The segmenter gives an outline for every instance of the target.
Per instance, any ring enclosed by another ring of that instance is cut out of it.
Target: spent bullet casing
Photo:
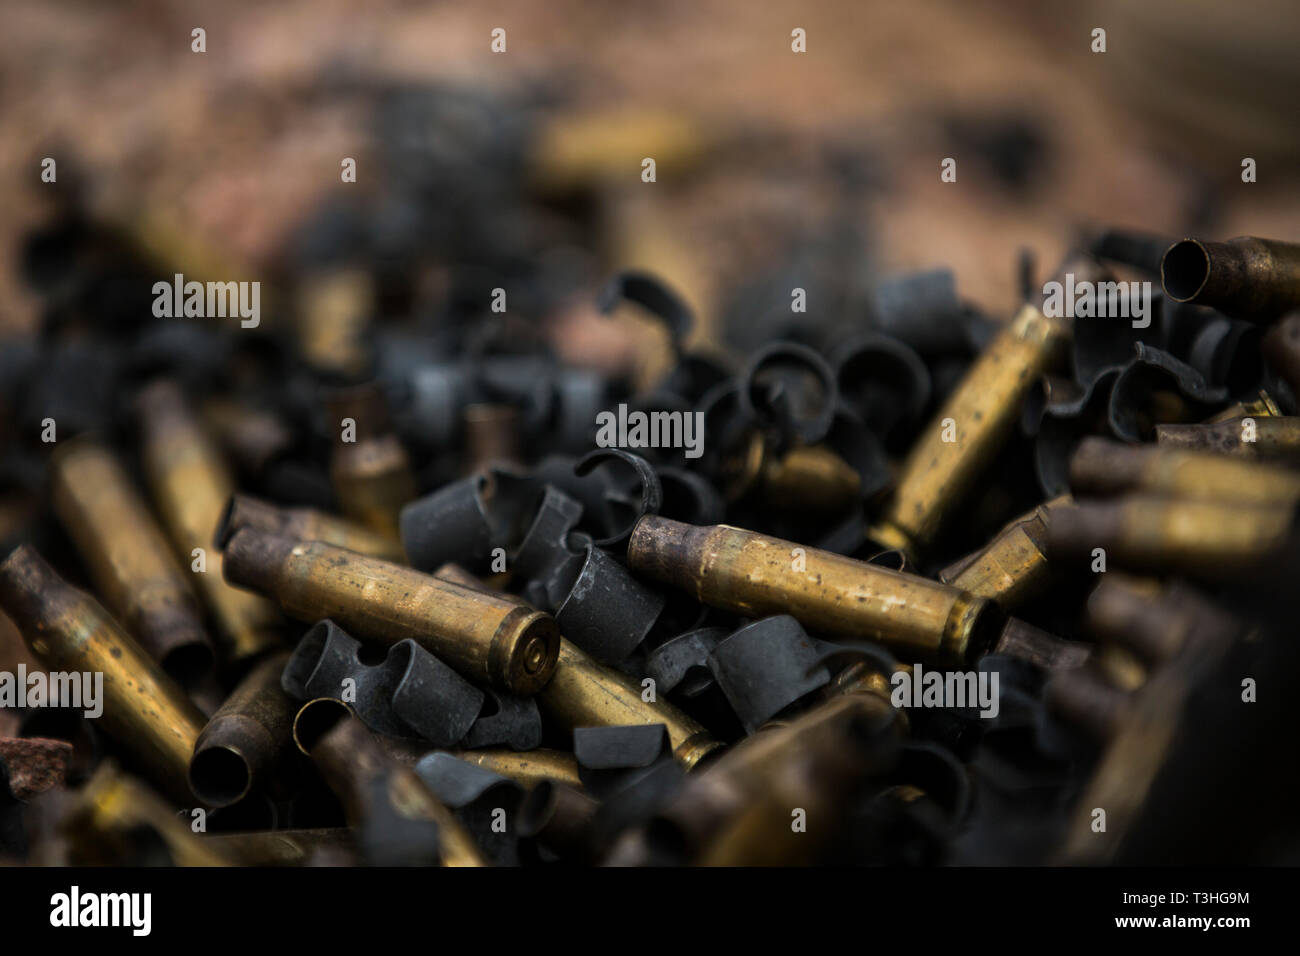
[[[115,457],[101,445],[91,439],[77,439],[61,445],[51,460],[52,507],[82,556],[98,592],[128,631],[174,676],[188,683],[196,680],[211,668],[212,653],[193,590],[170,546]]]
[[[947,665],[964,664],[995,637],[1002,617],[992,602],[944,584],[730,526],[695,526],[652,515],[639,520],[628,544],[628,562],[633,569],[689,592],[706,605],[751,617],[789,613],[812,631],[843,638],[865,638],[879,641],[904,660]]]
[[[1300,244],[1249,237],[1239,237],[1222,243],[1189,238],[1173,243],[1161,259],[1161,276],[1164,293],[1174,301],[1214,307],[1228,315],[1248,321],[1267,322],[1300,306]]]
[[[687,859],[708,865],[764,865],[808,862],[830,834],[824,830],[819,838],[810,838],[812,831],[796,834],[790,824],[792,808],[804,808],[809,818],[835,819],[855,794],[861,781],[890,767],[898,738],[893,728],[899,714],[886,699],[868,692],[835,696],[787,723],[765,729],[747,738],[688,780],[684,788],[653,820],[648,832],[652,841],[666,840],[675,852],[685,851]]]
[[[243,494],[234,494],[229,499],[218,525],[217,542],[221,548],[235,531],[246,526],[293,540],[318,541],[359,553],[399,563],[405,563],[406,555],[400,544],[349,519],[307,507],[283,507]]]
[[[1266,505],[1293,503],[1300,499],[1300,475],[1283,468],[1233,459],[1206,452],[1197,452],[1153,445],[1133,446],[1089,436],[1079,444],[1070,461],[1070,483],[1076,493],[1106,495],[1137,491],[1179,498]]]
[[[498,748],[486,748],[450,752],[457,758],[485,769],[512,780],[526,788],[532,787],[544,781],[554,781],[579,789],[583,787],[576,759],[572,753],[542,748],[526,751],[516,751]]]
[[[191,412],[180,389],[172,382],[158,382],[143,390],[136,404],[141,422],[143,470],[169,536],[183,565],[190,563],[195,549],[204,550],[206,568],[195,576],[197,587],[216,620],[224,661],[238,668],[281,644],[282,617],[268,601],[226,584],[222,573],[220,552],[213,548],[213,537],[235,486],[221,454],[196,416]]]
[[[1300,468],[1300,416],[1247,416],[1218,422],[1194,424],[1160,424],[1155,427],[1157,445],[1202,451],[1229,457],[1273,462],[1293,468]]]
[[[995,601],[1004,610],[1009,612],[1042,593],[1050,581],[1050,572],[1046,551],[1046,529],[1053,509],[1068,501],[1067,495],[1035,508],[1030,514],[1011,523],[984,548],[942,570],[938,576],[942,582],[980,597]]]
[[[281,675],[288,657],[287,651],[262,661],[249,672],[208,722],[198,737],[189,769],[190,787],[196,796],[210,806],[221,807],[234,804],[265,783],[288,750],[297,707],[281,687]]]
[[[82,789],[75,794],[60,827],[72,844],[74,856],[67,862],[77,865],[120,865],[124,862],[157,864],[155,843],[164,848],[169,862],[177,866],[224,866],[237,864],[239,858],[226,848],[198,834],[160,797],[137,780],[124,773],[111,761],[105,761]],[[154,840],[141,839],[148,833]]]
[[[300,741],[330,787],[340,799],[351,826],[364,830],[373,820],[378,831],[370,838],[381,852],[400,852],[400,848],[385,844],[387,822],[395,817],[418,824],[426,822],[435,826],[442,866],[487,866],[481,852],[453,815],[426,787],[412,768],[397,762],[387,755],[374,736],[344,704],[326,699],[316,700],[323,712],[312,729],[304,732]]]
[[[1032,305],[1026,305],[969,368],[964,378],[913,447],[900,470],[894,490],[879,521],[867,533],[870,539],[913,555],[927,551],[979,478],[985,474],[1018,420],[1024,398],[1043,373],[1051,370],[1062,360],[1071,335],[1066,321],[1048,317]]]
[[[632,678],[618,670],[599,663],[571,642],[561,637],[555,672],[537,696],[538,705],[547,717],[569,730],[581,727],[662,724],[667,730],[675,758],[688,769],[695,767],[702,759],[722,746],[703,726],[658,695],[651,701],[644,700],[642,687]],[[485,585],[471,573],[452,563],[438,568],[435,576],[473,588],[485,590]],[[573,784],[577,780],[575,767],[573,778],[559,777]],[[505,599],[523,604],[522,600],[503,595]],[[496,767],[492,768],[503,775],[514,776]]]
[[[91,596],[67,584],[35,550],[24,544],[13,551],[0,567],[0,608],[17,624],[32,651],[50,671],[103,673],[103,712],[97,722],[150,773],[154,782],[172,794],[188,800],[187,777],[189,762],[205,719],[182,690]]]
[[[399,516],[401,508],[416,497],[416,484],[407,453],[389,426],[388,412],[382,391],[376,386],[358,386],[335,394],[328,404],[337,430],[330,466],[331,481],[344,514],[394,542],[400,542]],[[350,440],[345,438],[341,422],[351,420],[354,434]]]
[[[1290,505],[1247,505],[1135,495],[1116,499],[1092,500],[1059,510],[1048,529],[1048,553],[1068,559],[1095,559],[1095,549],[1103,549],[1107,560],[1130,568],[1175,571],[1218,578],[1249,574],[1267,564],[1288,543],[1295,508]]]
[[[473,590],[405,567],[319,542],[291,540],[245,527],[235,532],[226,543],[225,571],[228,581],[274,598],[288,615],[305,622],[329,618],[358,637],[389,645],[411,638],[470,679],[485,681],[524,696],[535,694],[552,676],[559,650],[559,632],[551,616],[490,593]]]

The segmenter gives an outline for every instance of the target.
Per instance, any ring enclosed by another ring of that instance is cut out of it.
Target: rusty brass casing
[[[1072,333],[1066,321],[1048,317],[1032,305],[1027,305],[974,362],[910,452],[897,477],[896,486],[879,521],[866,533],[870,539],[913,556],[924,553],[962,504],[966,494],[990,466],[1017,422],[1024,398],[1043,373],[1051,370],[1062,360]],[[955,441],[944,441],[950,429]]]
[[[319,542],[297,542],[246,527],[233,533],[226,544],[226,579],[274,598],[289,616],[308,622],[328,617],[355,636],[390,645],[410,637],[470,679],[482,680],[521,695],[533,695],[550,679],[558,657],[560,637],[553,617],[494,594],[477,591],[401,566]]]
[[[635,680],[617,669],[600,664],[575,645],[561,637],[555,672],[537,697],[538,704],[548,718],[569,730],[581,727],[663,724],[667,730],[675,758],[688,769],[694,768],[702,759],[723,746],[701,725],[667,701],[657,697],[652,703],[643,699],[642,690]],[[435,576],[474,589],[485,589],[485,585],[471,573],[455,564],[446,564],[438,569]],[[468,760],[485,751],[472,751],[467,755],[457,754]],[[573,778],[559,778],[578,786],[575,765]],[[524,601],[507,595],[501,596],[523,605]],[[494,767],[497,772],[512,776]]]
[[[281,687],[280,680],[289,653],[284,652],[262,661],[251,670],[212,717],[199,735],[189,767],[190,787],[196,796],[210,806],[221,807],[235,804],[264,783],[291,746],[292,724],[298,708]]]
[[[898,736],[894,726],[898,713],[887,700],[869,692],[834,696],[788,723],[749,736],[692,777],[651,824],[648,834],[651,843],[666,838],[677,853],[685,850],[689,860],[708,865],[776,865],[812,862],[832,831],[797,833],[791,826],[791,809],[804,808],[809,819],[836,819],[864,779],[889,768]]]
[[[637,523],[628,545],[628,563],[633,569],[687,591],[707,605],[751,617],[788,613],[813,631],[832,636],[878,640],[906,662],[918,660],[943,666],[965,663],[994,639],[1001,616],[993,603],[941,583],[725,525],[695,526],[655,516],[645,516]]]
[[[1246,504],[1289,504],[1300,500],[1300,475],[1284,468],[1236,460],[1206,452],[1196,452],[1155,445],[1134,446],[1089,436],[1080,442],[1070,460],[1070,483],[1077,493],[1108,495],[1136,491],[1179,498]]]
[[[1157,444],[1174,448],[1203,451],[1224,456],[1273,462],[1294,468],[1300,467],[1300,416],[1257,417],[1247,416],[1220,422],[1196,424],[1159,424],[1155,428]]]
[[[141,447],[143,469],[151,494],[183,567],[192,562],[194,549],[203,549],[207,569],[193,578],[217,625],[217,635],[224,662],[237,668],[281,645],[282,618],[268,601],[226,584],[221,570],[222,555],[213,546],[213,537],[226,505],[234,490],[234,482],[219,451],[196,416],[191,412],[178,385],[160,380],[142,391],[137,401],[142,434]]]
[[[576,757],[569,752],[540,748],[529,751],[516,751],[500,748],[449,751],[458,759],[471,763],[514,781],[526,789],[546,780],[557,781],[579,790],[583,787],[579,774]]]
[[[91,596],[67,584],[31,546],[21,545],[0,564],[0,608],[16,623],[34,654],[52,671],[103,672],[103,712],[97,722],[149,772],[157,785],[184,800],[191,798],[186,783],[189,760],[205,719],[182,690]]]
[[[50,462],[53,508],[83,558],[98,592],[129,633],[172,675],[185,682],[193,682],[210,669],[213,654],[202,621],[195,595],[169,544],[118,462],[108,450],[91,439],[80,438],[61,444]]]
[[[59,827],[71,844],[71,862],[75,865],[121,864],[134,851],[138,853],[141,830],[155,836],[166,849],[172,863],[177,866],[229,866],[239,862],[238,857],[193,831],[184,818],[149,788],[123,772],[111,760],[103,762],[80,791],[75,794]]]
[[[304,742],[313,761],[332,790],[339,797],[351,826],[363,828],[370,819],[397,815],[412,821],[428,821],[437,827],[442,866],[487,866],[482,853],[449,810],[427,789],[414,770],[389,758],[370,731],[354,716],[349,714]],[[347,709],[345,705],[334,702],[340,711]]]
[[[328,402],[335,435],[334,448],[330,464],[331,481],[344,514],[386,538],[400,543],[399,515],[402,507],[416,497],[417,487],[407,453],[390,427],[386,402],[379,386],[367,385],[337,391]],[[355,441],[344,441],[341,423],[348,418],[354,422]]]
[[[995,602],[1009,613],[1043,592],[1051,579],[1046,550],[1046,529],[1053,509],[1069,501],[1069,496],[1061,496],[1036,508],[1028,514],[1010,523],[984,548],[942,570],[938,575],[941,582]]]
[[[1096,741],[1103,742],[1115,736],[1134,697],[1132,692],[1118,686],[1107,678],[1098,666],[1091,664],[1054,673],[1044,686],[1043,696],[1044,704],[1049,712],[1085,732]]]
[[[399,544],[351,520],[307,507],[283,507],[243,494],[236,494],[230,497],[220,520],[216,539],[219,547],[239,528],[249,527],[293,540],[318,541],[362,554],[397,563],[406,563],[406,554]]]
[[[1082,642],[1066,640],[1012,616],[1007,621],[990,653],[1012,657],[1028,662],[1045,671],[1067,670],[1083,665],[1088,660],[1094,649],[1092,644]]]
[[[1103,549],[1109,562],[1130,568],[1175,571],[1221,578],[1225,575],[1247,574],[1263,565],[1287,543],[1295,507],[1273,505],[1255,506],[1132,495],[1118,499],[1086,502],[1058,511],[1048,529],[1049,553],[1069,558],[1089,558],[1097,548]]]
[[[1161,279],[1165,294],[1173,301],[1211,306],[1233,317],[1249,321],[1266,322],[1300,306],[1300,244],[1249,237],[1239,237],[1222,243],[1187,238],[1171,245],[1161,260]]]

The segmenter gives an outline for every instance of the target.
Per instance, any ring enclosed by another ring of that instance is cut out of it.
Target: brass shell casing
[[[1220,422],[1196,424],[1160,424],[1155,427],[1157,445],[1203,451],[1223,456],[1273,462],[1293,468],[1300,467],[1300,416],[1247,416]]]
[[[655,516],[645,516],[637,523],[628,546],[628,562],[633,569],[685,590],[707,605],[752,617],[787,613],[812,630],[830,636],[878,640],[905,661],[922,661],[943,666],[963,664],[995,637],[1000,615],[993,603],[944,584],[730,526],[695,526]]]
[[[1072,334],[1066,321],[1046,317],[1036,308],[1027,304],[976,360],[910,452],[897,477],[896,486],[878,523],[866,532],[870,539],[913,556],[926,552],[976,482],[986,471],[1012,431],[1026,395],[1042,374],[1059,364]],[[944,441],[951,428],[954,441]]]
[[[576,759],[572,753],[541,748],[528,751],[517,751],[499,748],[450,751],[457,758],[512,780],[527,789],[545,780],[559,781],[580,790],[583,785],[579,775]]]
[[[0,608],[17,624],[32,651],[50,671],[103,672],[103,712],[97,722],[147,770],[157,785],[183,800],[191,799],[186,782],[189,762],[205,719],[187,696],[91,596],[67,584],[35,550],[23,544],[0,565]]]
[[[406,555],[400,544],[349,519],[306,507],[283,507],[243,494],[233,494],[225,506],[217,533],[217,545],[224,547],[224,541],[242,527],[249,527],[289,539],[320,542],[396,563],[406,563]]]
[[[1197,452],[1153,445],[1133,446],[1090,437],[1080,443],[1070,461],[1070,483],[1077,492],[1104,495],[1138,491],[1178,498],[1260,505],[1293,503],[1300,499],[1300,474],[1280,467],[1232,459],[1207,452]]]
[[[289,654],[283,652],[263,661],[251,670],[207,723],[196,742],[189,768],[190,789],[209,806],[220,807],[236,803],[265,781],[291,746],[292,724],[298,708],[281,687],[280,679]]]
[[[387,407],[381,390],[376,386],[359,386],[336,393],[328,402],[337,432],[330,464],[330,477],[341,508],[345,515],[392,541],[400,543],[399,515],[402,507],[416,497],[417,486],[407,453],[389,426]],[[343,441],[340,423],[344,418],[354,421],[355,441]]]
[[[384,813],[396,813],[411,820],[428,821],[436,825],[444,867],[487,866],[482,853],[451,812],[427,789],[414,770],[389,758],[370,731],[354,716],[346,716],[308,745],[310,756],[326,781],[342,802],[351,827],[362,827],[376,811],[376,801],[387,803]],[[335,702],[340,710],[347,707]]]
[[[940,581],[980,597],[995,601],[1003,610],[1011,612],[1042,592],[1049,582],[1050,572],[1046,551],[1046,529],[1053,509],[1070,500],[1068,496],[1062,496],[1035,509],[1027,515],[1009,524],[986,547],[942,570],[939,575]]]
[[[552,616],[490,593],[477,591],[392,563],[319,542],[298,542],[244,527],[231,535],[226,545],[225,571],[228,581],[274,598],[286,613],[298,620],[315,621],[328,617],[356,636],[389,645],[410,637],[469,678],[486,681],[520,695],[534,695],[551,677],[559,651],[559,633]]]
[[[1250,321],[1269,321],[1300,306],[1300,244],[1250,237],[1238,237],[1225,242],[1213,242],[1188,238],[1172,244],[1161,259],[1161,281],[1165,294],[1174,301],[1212,306],[1231,316]]]
[[[173,863],[178,866],[234,866],[239,859],[221,846],[198,834],[158,795],[108,761],[99,767],[81,790],[77,792],[60,827],[72,842],[75,854],[86,854],[88,858],[75,857],[68,862],[81,865],[121,864],[123,853],[129,853],[141,830],[154,834],[165,847]]]
[[[538,704],[548,717],[567,728],[634,725],[659,723],[666,727],[675,758],[688,769],[693,768],[705,757],[722,746],[704,727],[665,701],[648,702],[643,699],[641,687],[632,678],[613,668],[600,664],[567,640],[561,639],[559,657],[554,675],[538,696]]]
[[[561,637],[555,672],[537,697],[538,705],[550,719],[569,729],[594,726],[622,726],[660,723],[666,727],[675,758],[689,770],[705,757],[723,746],[706,729],[666,700],[644,701],[641,688],[631,677],[616,669],[600,664],[575,645]],[[453,563],[438,568],[435,576],[473,588],[486,588],[474,575]],[[560,778],[579,786],[575,767],[573,779]],[[502,595],[523,605],[523,600]]]
[[[143,391],[137,403],[141,424],[143,469],[155,504],[183,566],[190,562],[195,548],[205,551],[206,570],[194,576],[196,586],[214,616],[223,659],[237,668],[281,645],[282,617],[268,601],[228,585],[223,578],[220,552],[213,547],[214,536],[235,484],[219,451],[196,416],[187,408],[183,394],[173,382],[158,382]]]
[[[1048,531],[1049,552],[1075,558],[1087,558],[1097,548],[1105,550],[1108,560],[1130,568],[1175,571],[1220,578],[1226,573],[1246,573],[1267,563],[1287,542],[1295,507],[1242,505],[1133,495],[1119,499],[1087,502],[1059,511]]]
[[[172,675],[194,679],[209,669],[213,657],[194,593],[166,538],[115,458],[108,450],[91,439],[79,438],[60,445],[50,464],[53,508],[83,558],[98,592],[121,623]]]

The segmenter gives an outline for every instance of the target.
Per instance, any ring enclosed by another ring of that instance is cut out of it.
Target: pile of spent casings
[[[836,322],[764,318],[774,335],[737,356],[687,349],[693,314],[669,283],[644,272],[617,273],[594,296],[599,309],[639,308],[666,327],[673,360],[654,386],[560,362],[536,321],[581,286],[577,257],[549,254],[590,244],[588,213],[536,201],[513,159],[521,133],[478,102],[384,90],[378,140],[388,148],[394,186],[361,204],[322,209],[287,255],[270,311],[297,305],[296,324],[156,315],[149,290],[175,272],[69,202],[26,246],[23,267],[47,306],[38,337],[5,341],[0,356],[0,607],[24,642],[0,631],[0,856],[35,863],[222,865],[873,864],[1295,862],[1293,718],[1297,678],[1294,510],[1300,495],[1300,313],[1300,248],[1253,239],[1218,244],[1107,232],[1066,263],[1051,306],[1026,282],[1026,304],[1006,322],[964,306],[944,270],[882,281]],[[438,153],[439,137],[403,134],[454,122],[463,150]],[[734,307],[728,340],[752,341],[751,315]],[[509,291],[509,312],[491,310],[495,290]]]

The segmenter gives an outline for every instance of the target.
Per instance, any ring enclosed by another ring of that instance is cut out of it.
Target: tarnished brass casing
[[[1224,574],[1243,574],[1261,566],[1286,545],[1295,508],[1286,506],[1228,504],[1137,495],[1117,499],[1085,502],[1057,512],[1048,530],[1049,553],[1068,558],[1090,558],[1098,548],[1104,550],[1108,562],[1130,568],[1175,571],[1221,578]]]
[[[707,605],[752,617],[787,613],[812,630],[831,636],[879,640],[903,660],[948,665],[963,664],[995,638],[1001,617],[993,603],[941,583],[725,525],[695,526],[655,516],[646,516],[639,520],[628,544],[628,562],[633,569],[687,591]]]
[[[230,866],[240,862],[235,854],[193,831],[187,821],[148,787],[123,772],[111,761],[105,761],[75,796],[59,826],[70,842],[74,856],[67,862],[77,865],[118,865],[135,853],[146,852],[152,848],[140,845],[141,832],[146,832],[157,838],[165,849],[172,864],[178,866]]]
[[[219,451],[187,404],[183,393],[175,383],[159,381],[142,390],[137,402],[142,434],[141,453],[144,473],[162,520],[183,566],[193,562],[195,549],[204,551],[205,570],[192,576],[217,625],[220,648],[225,663],[239,667],[281,645],[282,618],[268,601],[226,584],[221,570],[222,556],[212,543],[224,509],[234,490],[234,482]]]
[[[791,809],[802,808],[809,818],[832,819],[854,795],[859,782],[888,766],[898,736],[894,726],[898,713],[885,698],[871,693],[853,693],[832,697],[787,724],[762,730],[739,743],[692,777],[652,824],[648,835],[652,842],[671,836],[672,849],[703,865],[784,865],[811,862],[830,835],[830,830],[814,837],[791,827]],[[876,742],[876,757],[872,756],[871,740]]]
[[[1161,424],[1156,426],[1156,443],[1162,446],[1203,451],[1224,456],[1274,462],[1293,468],[1300,468],[1300,416],[1258,417],[1246,416],[1220,422],[1196,424]]]
[[[368,729],[354,715],[340,718],[331,728],[304,741],[315,764],[330,787],[342,802],[350,825],[364,828],[369,820],[395,814],[413,821],[428,821],[436,826],[443,867],[487,866],[482,853],[449,810],[427,789],[414,770],[389,758]],[[346,709],[346,705],[330,702],[339,709]]]
[[[897,477],[896,486],[879,521],[866,532],[870,539],[914,556],[925,552],[963,503],[968,492],[991,465],[1018,420],[1024,398],[1043,373],[1051,370],[1062,360],[1071,335],[1067,321],[1046,316],[1032,305],[1026,305],[975,361],[910,452]]]
[[[616,669],[600,664],[567,640],[561,639],[559,658],[551,680],[538,696],[538,704],[548,717],[566,728],[660,723],[666,727],[675,758],[688,769],[722,746],[706,729],[665,700],[645,701],[642,689],[636,681]]]
[[[1300,474],[1280,467],[1236,460],[1206,452],[1196,452],[1154,445],[1133,446],[1090,436],[1080,443],[1070,461],[1070,483],[1077,493],[1107,495],[1138,491],[1180,498],[1247,504],[1287,504],[1300,500]]]
[[[942,570],[938,575],[941,581],[977,596],[994,601],[1008,613],[1041,593],[1048,584],[1050,574],[1046,551],[1046,529],[1053,509],[1069,501],[1069,496],[1062,496],[1036,508],[1027,515],[1013,521],[984,548]]]
[[[298,708],[281,687],[280,679],[289,654],[283,652],[263,661],[250,671],[208,722],[197,740],[189,769],[190,786],[194,794],[210,806],[221,807],[236,803],[264,783],[291,745],[292,723]]]
[[[235,494],[228,500],[220,522],[217,539],[219,545],[241,527],[249,527],[293,540],[317,541],[396,563],[405,563],[406,555],[400,545],[360,524],[342,517],[306,507],[281,507],[244,494]]]
[[[473,590],[408,568],[319,542],[298,542],[245,527],[235,532],[226,543],[225,571],[228,581],[274,598],[288,615],[309,622],[329,617],[355,636],[390,645],[410,637],[469,678],[486,681],[521,695],[534,695],[551,677],[559,651],[560,634],[552,616],[490,593]]]
[[[381,390],[372,384],[343,390],[334,394],[328,402],[336,438],[330,464],[331,481],[344,514],[390,540],[400,543],[399,515],[402,507],[416,497],[417,487],[407,453],[390,427],[387,406]],[[353,440],[345,440],[342,422],[352,420]]]
[[[538,704],[548,718],[568,729],[595,726],[621,726],[659,723],[666,727],[675,758],[688,769],[695,767],[702,759],[722,746],[705,728],[664,699],[645,700],[642,689],[635,680],[617,669],[600,664],[575,645],[561,638],[555,671],[547,685],[538,694]],[[474,575],[453,563],[438,568],[435,576],[473,588],[486,587]],[[508,595],[501,595],[507,599],[523,602]]]
[[[1240,237],[1224,242],[1213,242],[1189,238],[1172,244],[1161,260],[1161,279],[1165,294],[1174,301],[1212,306],[1231,316],[1250,321],[1270,321],[1284,313],[1300,307],[1300,244],[1249,237]]]
[[[211,667],[212,653],[193,590],[166,539],[114,456],[93,439],[79,438],[60,444],[50,464],[53,508],[83,558],[98,592],[121,623],[170,674],[186,681],[197,678]]]
[[[528,751],[515,751],[498,747],[450,752],[459,759],[478,766],[515,781],[525,788],[529,788],[545,780],[559,781],[580,790],[582,785],[575,756],[568,752],[541,748]]]
[[[0,566],[0,608],[16,623],[32,651],[50,671],[103,673],[103,712],[97,721],[144,768],[159,787],[184,800],[191,799],[186,782],[189,762],[205,719],[182,690],[91,596],[67,584],[34,549],[22,544]]]

